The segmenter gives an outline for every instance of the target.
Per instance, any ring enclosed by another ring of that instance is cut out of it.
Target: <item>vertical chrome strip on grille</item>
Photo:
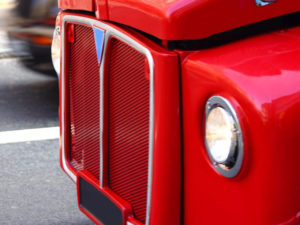
[[[65,140],[65,118],[66,120],[65,115],[65,25],[66,21],[64,20],[62,24],[62,28],[61,45],[61,51],[62,55],[61,58],[62,62],[61,75],[60,77],[61,81],[61,107],[61,121],[62,119],[61,126],[61,132],[62,138],[61,136],[62,146],[62,164],[65,171],[70,177],[75,183],[77,179],[77,178],[75,174],[73,174],[67,165],[66,155]]]
[[[65,115],[64,117],[65,109],[65,84],[64,80],[65,72],[65,26],[66,22],[76,22],[87,25],[92,27],[96,26],[101,28],[105,30],[105,41],[103,49],[103,56],[104,56],[107,49],[108,41],[110,37],[115,37],[121,40],[129,45],[141,53],[145,55],[148,61],[150,74],[150,96],[149,103],[150,107],[149,112],[149,145],[148,178],[147,197],[146,220],[146,225],[149,225],[150,211],[151,201],[152,179],[153,157],[153,143],[154,121],[154,63],[152,55],[150,51],[139,43],[129,37],[121,32],[102,22],[95,20],[78,16],[67,15],[63,18],[62,29],[62,73],[61,77],[62,87],[62,94],[61,99],[62,105],[62,109],[61,113],[62,117],[62,156],[63,166],[68,175],[76,182],[76,177],[69,169],[67,165],[65,154],[65,126],[64,128],[65,120]],[[100,134],[100,178],[99,176],[100,183],[100,187],[103,187],[103,108],[104,96],[103,94],[104,86],[103,82],[104,78],[104,63],[105,57],[101,58],[100,75]]]
[[[103,188],[103,177],[104,171],[103,166],[104,168],[104,164],[103,159],[104,161],[103,154],[103,135],[104,117],[104,93],[104,71],[103,67],[104,61],[104,57],[107,47],[107,40],[106,33],[105,31],[104,41],[105,41],[103,46],[102,55],[100,63],[100,105],[99,103],[100,109],[100,152],[100,166],[99,171],[100,169],[99,177],[100,175],[99,179],[100,187]]]

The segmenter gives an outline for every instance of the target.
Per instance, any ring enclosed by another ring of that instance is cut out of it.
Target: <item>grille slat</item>
[[[125,200],[131,204],[136,218],[145,224],[146,216],[147,193],[149,133],[149,81],[145,75],[145,56],[126,44],[114,38],[111,42],[107,69],[108,73],[109,98],[108,103],[108,126],[109,132],[108,155],[109,161],[108,165],[109,171],[109,185],[112,190]]]
[[[92,28],[80,25],[68,25],[70,26],[74,26],[74,43],[68,43],[68,50],[69,55],[68,66],[69,69],[68,74],[69,87],[70,139],[71,148],[70,155],[71,163],[76,170],[87,170],[97,179],[99,179],[99,161],[100,157],[99,152],[99,102],[99,66],[97,60],[96,50],[94,44],[90,44],[90,40],[94,40],[94,36]]]

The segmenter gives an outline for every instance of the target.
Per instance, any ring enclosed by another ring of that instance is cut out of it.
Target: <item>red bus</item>
[[[96,223],[106,225],[169,225],[234,224],[257,225],[278,224],[293,225],[300,224],[300,34],[300,0],[150,0],[59,0],[60,13],[57,18],[52,49],[53,62],[60,77],[60,91],[61,167],[76,184],[79,209]]]

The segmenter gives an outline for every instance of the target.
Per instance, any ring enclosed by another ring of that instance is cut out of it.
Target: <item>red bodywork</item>
[[[59,0],[58,3],[58,7],[62,9],[82,10],[87,11],[93,12],[95,9],[94,5],[94,1],[92,0]],[[105,3],[106,0],[104,0]]]
[[[152,0],[150,1],[138,0],[59,0],[59,7],[63,9],[78,9],[90,11],[96,10],[97,19],[112,21],[132,27],[145,32],[163,40],[172,40],[195,39],[205,38],[214,34],[222,32],[249,24],[286,14],[296,12],[300,10],[300,1],[290,0],[279,0],[275,3],[262,7],[257,7],[254,0],[200,0],[196,1],[192,0],[174,0],[170,1],[164,0]]]
[[[196,52],[183,59],[182,72],[184,155],[184,218],[185,224],[194,225],[199,224],[197,217],[204,224],[279,224],[287,222],[300,211],[300,150],[300,141],[299,137],[300,123],[300,27],[289,30],[256,37],[212,49]],[[214,171],[206,153],[203,136],[203,127],[205,116],[205,102],[213,95],[220,95],[229,99],[236,109],[241,122],[245,146],[245,154],[242,172],[235,179],[226,179]],[[296,224],[296,220],[286,224]]]
[[[195,51],[186,51],[180,50],[168,51],[139,33],[128,28],[107,23],[129,36],[149,49],[154,58],[155,90],[155,113],[154,138],[153,173],[150,225],[164,225],[231,224],[256,224],[260,225],[273,224],[296,225],[300,224],[300,137],[300,27],[250,37],[217,47]],[[114,0],[108,1],[60,0],[59,5],[62,9],[84,10],[96,13],[95,17],[90,18],[106,20],[127,25],[152,35],[162,40],[179,40],[204,38],[225,31],[259,21],[300,10],[300,2],[291,0],[281,1],[262,7],[257,7],[254,0],[237,1],[218,0],[180,1],[142,1]],[[228,99],[235,109],[241,124],[244,142],[244,158],[241,172],[235,178],[226,178],[216,172],[207,154],[204,142],[205,105],[212,95],[219,95]],[[133,224],[141,224],[133,218],[131,206],[106,188],[97,188],[102,192],[109,196],[122,211],[125,218]],[[93,180],[84,170],[77,174],[97,186],[97,180]],[[91,214],[81,209],[98,224]],[[75,15],[87,17],[79,12]],[[62,18],[70,13],[63,12]]]

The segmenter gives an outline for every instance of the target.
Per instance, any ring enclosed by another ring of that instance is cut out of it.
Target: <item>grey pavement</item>
[[[4,131],[20,129],[39,128],[53,126],[58,126],[58,84],[56,76],[49,76],[30,70],[23,65],[20,59],[0,59],[0,131]]]
[[[0,225],[56,225],[61,224],[65,225],[69,224],[88,225],[93,224],[89,219],[78,210],[77,204],[75,184],[63,173],[59,166],[59,147],[58,140],[50,140],[46,141],[40,141],[0,145]],[[0,59],[0,132],[5,131],[58,126],[58,90],[56,77],[47,76],[38,72],[32,71],[22,64],[20,59],[12,58]]]
[[[84,215],[79,210],[77,205],[76,188],[75,184],[61,170],[59,164],[59,146],[58,139],[54,140],[38,141],[20,143],[4,144],[0,144],[0,225],[92,225],[93,223]],[[58,82],[48,64],[35,64],[22,50],[22,48],[12,49],[5,32],[5,27],[11,18],[7,19],[8,10],[11,6],[8,4],[0,4],[0,132],[15,130],[50,127],[58,126]],[[18,41],[16,41],[14,46],[18,46]],[[44,74],[53,74],[51,76]]]
[[[0,146],[0,163],[2,168],[0,174],[0,225],[26,225],[75,224],[80,224],[84,225],[93,224],[88,218],[81,214],[77,208],[75,186],[69,178],[60,170],[58,162],[58,140],[44,141],[27,143],[9,144]]]

